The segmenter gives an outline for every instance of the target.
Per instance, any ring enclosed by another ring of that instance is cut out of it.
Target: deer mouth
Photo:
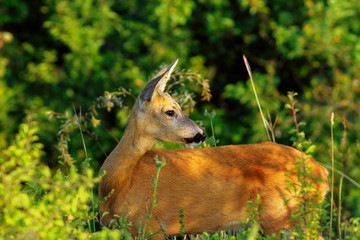
[[[192,145],[196,145],[201,143],[205,141],[206,137],[205,133],[197,133],[194,137],[190,138],[184,138],[185,142],[188,144]]]

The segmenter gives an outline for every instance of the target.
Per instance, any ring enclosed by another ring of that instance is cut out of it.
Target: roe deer
[[[160,159],[165,158],[166,164],[161,170],[157,190],[157,205],[153,211],[153,216],[146,228],[153,233],[158,233],[157,238],[162,238],[167,235],[176,235],[180,233],[179,213],[180,209],[184,210],[185,233],[192,234],[215,231],[237,227],[247,216],[246,203],[260,195],[263,211],[259,218],[264,234],[279,233],[280,229],[290,229],[296,222],[290,220],[291,215],[296,210],[300,200],[287,190],[288,180],[298,184],[297,174],[285,174],[295,170],[294,162],[306,156],[301,152],[290,147],[268,142],[256,144],[234,145],[196,149],[162,150],[151,150],[154,143],[158,141],[192,144],[199,144],[205,140],[205,135],[201,129],[181,111],[179,104],[168,94],[164,92],[165,86],[178,60],[159,72],[143,89],[133,108],[127,127],[121,140],[102,165],[100,172],[106,172],[100,183],[99,190],[101,223],[108,226],[115,215],[125,216],[132,224],[130,231],[133,236],[139,236],[138,225],[147,223],[146,215],[153,192],[153,179],[156,175],[157,169],[153,161],[156,156]],[[314,160],[308,157],[308,164],[314,177],[322,179],[322,181],[314,181],[314,185],[320,194],[317,202],[322,202],[328,189],[327,178],[327,170]]]

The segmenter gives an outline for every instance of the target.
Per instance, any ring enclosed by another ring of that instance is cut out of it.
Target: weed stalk
[[[157,169],[156,176],[153,180],[153,187],[154,191],[153,194],[150,208],[146,218],[147,218],[147,221],[143,228],[143,235],[145,238],[145,239],[153,237],[156,233],[149,232],[149,235],[147,232],[147,228],[150,224],[153,214],[153,212],[154,208],[158,205],[156,195],[157,197],[157,191],[159,178],[160,172],[163,166],[165,166],[166,163],[164,159],[160,160],[159,161],[158,156],[155,156],[154,161],[156,165]]]
[[[331,173],[331,190],[330,209],[330,217],[329,234],[330,238],[331,236],[333,218],[333,214],[334,196],[334,171],[335,167],[334,160],[334,136],[333,132],[334,124],[334,114],[332,111],[331,118],[331,157],[332,170]]]
[[[275,139],[273,139],[270,137],[269,130],[269,125],[262,111],[261,105],[256,91],[255,85],[253,80],[252,73],[250,66],[245,55],[243,55],[243,60],[245,64],[248,74],[249,75],[252,87],[255,97],[259,110],[261,116],[266,132],[267,136],[269,141],[271,141],[275,142]]]

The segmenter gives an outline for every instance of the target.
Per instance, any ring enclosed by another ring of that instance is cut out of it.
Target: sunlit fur
[[[154,143],[159,140],[174,142],[182,142],[184,138],[193,136],[201,130],[189,119],[184,115],[177,103],[167,94],[155,90],[151,102],[137,101],[132,112],[126,129],[121,140],[106,160],[101,168],[100,172],[107,171],[100,184],[99,195],[101,201],[100,212],[103,224],[108,225],[114,215],[126,216],[129,212],[128,219],[132,224],[130,231],[133,236],[138,236],[138,224],[146,224],[146,214],[151,205],[151,198],[153,194],[153,179],[156,174],[156,166],[153,160],[156,156],[167,161],[160,173],[157,197],[158,206],[155,207],[148,231],[160,233],[157,237],[161,238],[165,235],[175,235],[180,233],[179,214],[180,209],[184,209],[185,233],[213,232],[218,230],[236,227],[236,223],[245,218],[247,201],[255,199],[258,193],[261,197],[261,203],[264,210],[259,220],[263,222],[261,226],[265,234],[277,233],[279,230],[291,228],[296,222],[288,220],[300,201],[294,197],[295,193],[286,189],[290,182],[298,183],[296,174],[285,174],[295,170],[294,161],[305,159],[310,167],[312,175],[323,180],[313,182],[320,194],[319,203],[323,200],[328,188],[326,169],[312,159],[307,157],[299,151],[293,148],[269,142],[256,144],[236,145],[197,149],[165,150],[151,150]],[[170,118],[163,113],[169,109],[174,109],[178,115],[177,119]],[[289,200],[288,205],[284,204],[285,200]]]

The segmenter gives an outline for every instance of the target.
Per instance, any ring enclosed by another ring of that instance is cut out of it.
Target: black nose
[[[194,136],[194,142],[199,143],[205,141],[206,137],[205,133],[202,134],[198,133]]]
[[[203,132],[203,134],[198,133],[192,138],[185,138],[185,140],[188,144],[195,143],[200,143],[204,141],[205,141],[206,137],[206,136]]]

